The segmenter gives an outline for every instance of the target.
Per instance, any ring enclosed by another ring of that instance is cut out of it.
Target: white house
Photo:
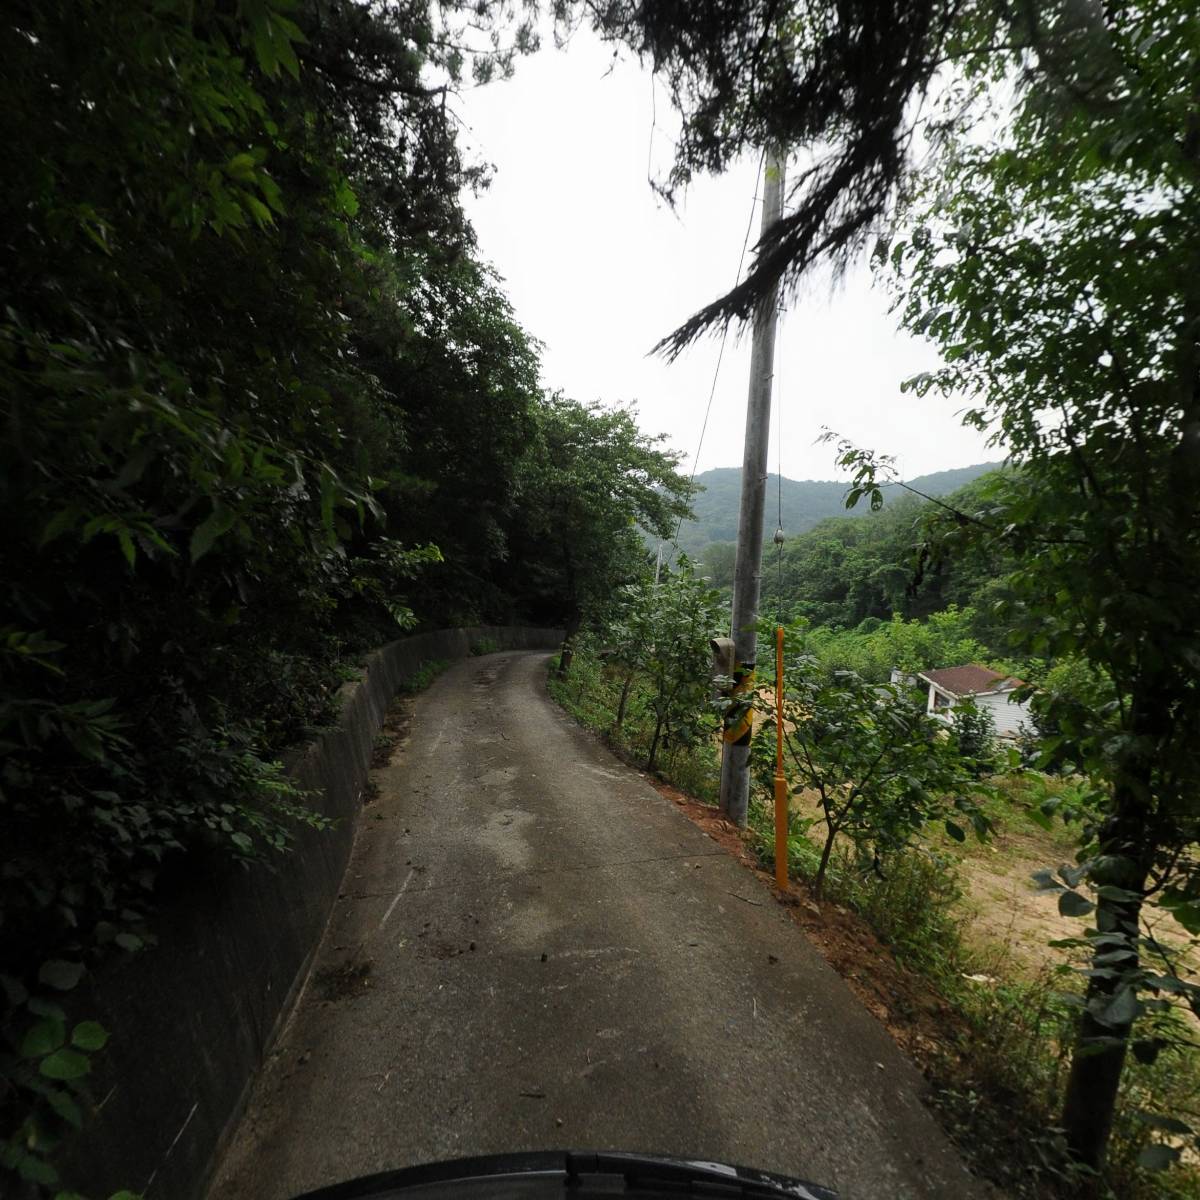
[[[973,702],[977,708],[991,713],[998,736],[1016,737],[1020,724],[1031,722],[1028,701],[1017,702],[1012,699],[1012,692],[1024,685],[1023,681],[977,664],[960,666],[918,673],[917,679],[929,686],[927,713],[952,721],[952,708],[967,701]]]

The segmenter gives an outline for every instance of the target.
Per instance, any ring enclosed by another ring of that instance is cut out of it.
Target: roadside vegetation
[[[1167,906],[1186,941],[1200,932],[1200,753],[1193,733],[1200,723],[1200,627],[1193,616],[1200,572],[1200,121],[1195,87],[1199,16],[1191,0],[1157,0],[1134,7],[1053,0],[1037,5],[937,0],[657,8],[615,1],[600,8],[599,27],[649,59],[669,87],[682,127],[664,189],[668,194],[767,145],[790,149],[800,161],[785,216],[763,236],[747,276],[663,338],[660,349],[672,356],[713,328],[748,319],[819,266],[838,268],[868,252],[893,293],[901,326],[932,343],[941,365],[906,382],[912,395],[938,393],[962,402],[966,424],[989,434],[1011,469],[990,479],[970,504],[940,506],[920,531],[919,574],[936,561],[981,552],[1011,563],[989,613],[1007,626],[1008,655],[1089,672],[1098,690],[1089,703],[1042,692],[1044,768],[1073,762],[1085,780],[1091,817],[1080,822],[1073,864],[1041,878],[1064,912],[1089,919],[1076,947],[1087,959],[1059,1122],[1075,1162],[1096,1173],[1104,1164],[1126,1070],[1174,1051],[1173,1012],[1200,1009],[1200,992],[1149,924],[1149,914]],[[848,499],[879,507],[896,474],[885,448],[864,448],[829,434],[852,481]],[[1145,1167],[1162,1167],[1200,1150],[1200,1129],[1179,1113],[1157,1113],[1161,1138],[1141,1154]]]
[[[785,691],[786,772],[790,791],[788,867],[807,920],[833,934],[848,920],[860,920],[889,951],[896,966],[881,970],[877,954],[860,945],[837,963],[853,980],[872,979],[871,996],[885,1005],[885,1022],[931,1078],[941,1119],[978,1169],[1017,1198],[1100,1196],[1140,1199],[1195,1196],[1200,1180],[1194,1160],[1173,1153],[1200,1112],[1200,1063],[1193,1020],[1184,1008],[1162,1009],[1141,1023],[1115,1108],[1111,1149],[1100,1174],[1072,1159],[1058,1118],[1069,1081],[1072,1044],[1091,966],[1085,907],[1061,899],[1076,893],[1078,844],[1103,803],[1075,764],[1033,766],[1034,738],[1002,743],[981,714],[967,714],[950,730],[925,714],[924,697],[882,681],[872,667],[882,637],[898,653],[961,647],[971,615],[952,608],[921,621],[894,620],[853,632],[796,621],[787,629]],[[719,800],[721,704],[713,688],[709,642],[729,618],[686,559],[679,571],[623,589],[623,611],[580,637],[568,673],[553,664],[548,684],[555,699],[631,764],[710,806]],[[774,699],[763,680],[752,760],[755,780],[745,844],[766,869],[773,860]],[[1154,928],[1165,946],[1187,947],[1188,933],[1165,908],[1156,909]]]
[[[686,513],[691,486],[632,416],[543,391],[537,353],[477,249],[459,197],[487,174],[461,157],[446,93],[505,74],[534,43],[533,5],[292,0],[52,3],[6,12],[0,121],[13,170],[0,189],[0,606],[0,1034],[0,1190],[25,1198],[57,1189],[56,1148],[88,1119],[91,1063],[108,1041],[80,998],[104,963],[151,947],[158,887],[190,855],[219,853],[253,870],[318,819],[281,770],[281,752],[328,724],[334,695],[370,647],[412,628],[524,620],[567,627],[555,692],[634,760],[706,798],[715,796],[717,711],[706,698],[707,638],[720,627],[718,599],[686,563],[653,585],[637,527],[666,540]],[[959,398],[1008,464],[950,499],[812,531],[787,548],[764,597],[793,627],[786,694],[794,867],[821,900],[859,911],[945,998],[960,1075],[945,1073],[948,1120],[994,1151],[1007,1137],[1010,1189],[1193,1195],[1200,1140],[1194,1044],[1200,994],[1189,963],[1200,928],[1200,623],[1200,103],[1200,18],[1191,0],[1122,5],[934,0],[661,4],[547,5],[564,25],[582,21],[651,62],[680,112],[666,195],[772,143],[806,156],[784,218],[759,246],[745,279],[662,340],[669,356],[719,325],[746,319],[812,268],[870,251],[907,331],[932,341],[943,365],[906,385]],[[993,969],[958,920],[970,857],[1025,822],[1067,833],[1037,878],[1072,933],[1054,939],[1058,965]],[[937,730],[887,674],[977,658],[1027,680],[1036,726],[1008,762],[978,722]],[[887,454],[830,436],[857,500],[878,509],[896,474]]]
[[[2,20],[5,55],[0,122],[13,169],[0,187],[0,508],[0,1192],[15,1199],[91,1183],[58,1179],[56,1150],[90,1120],[92,1058],[114,1051],[88,1011],[87,989],[106,963],[153,946],[158,889],[197,855],[220,855],[253,869],[288,848],[298,828],[323,824],[281,769],[282,753],[335,720],[335,695],[370,650],[413,629],[490,623],[573,624],[584,605],[622,585],[641,553],[636,524],[667,534],[687,508],[688,483],[632,416],[543,391],[536,343],[520,328],[463,215],[461,192],[485,184],[486,170],[463,159],[445,97],[463,82],[500,77],[532,42],[528,28],[473,4],[366,4],[351,0],[258,0],[250,4],[108,1],[10,5]],[[463,39],[484,29],[478,54],[462,52]]]

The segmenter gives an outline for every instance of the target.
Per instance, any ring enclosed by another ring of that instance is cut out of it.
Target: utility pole
[[[742,827],[746,824],[749,792],[749,764],[751,729],[749,704],[753,697],[765,499],[778,298],[777,286],[761,303],[754,320],[734,582],[731,635],[734,642],[734,705],[727,718],[722,757],[720,808],[727,819]],[[766,156],[761,237],[781,218],[785,160],[776,147],[770,147]]]

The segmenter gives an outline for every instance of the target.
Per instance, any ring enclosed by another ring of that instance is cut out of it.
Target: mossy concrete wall
[[[361,680],[343,687],[338,727],[293,757],[288,772],[335,824],[330,830],[301,832],[291,852],[247,871],[222,856],[196,856],[168,866],[153,922],[159,945],[102,971],[88,1008],[112,1034],[91,1086],[98,1111],[64,1154],[63,1173],[72,1186],[90,1197],[103,1198],[121,1187],[143,1192],[149,1200],[187,1200],[202,1195],[223,1137],[240,1112],[251,1082],[273,1043],[308,972],[341,883],[355,835],[374,742],[388,706],[402,684],[429,661],[462,659],[482,644],[501,649],[553,649],[559,645],[562,631],[511,627],[479,627],[420,634],[390,644],[370,656]]]

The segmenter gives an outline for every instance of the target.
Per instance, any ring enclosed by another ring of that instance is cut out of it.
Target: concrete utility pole
[[[778,304],[778,287],[763,299],[754,321],[739,517],[732,614],[732,637],[734,641],[735,700],[751,700],[755,662],[771,403]],[[723,745],[720,806],[725,816],[739,826],[746,825],[749,789],[750,721],[743,719],[727,726]],[[761,233],[766,233],[781,217],[785,161],[775,146],[766,155]]]

